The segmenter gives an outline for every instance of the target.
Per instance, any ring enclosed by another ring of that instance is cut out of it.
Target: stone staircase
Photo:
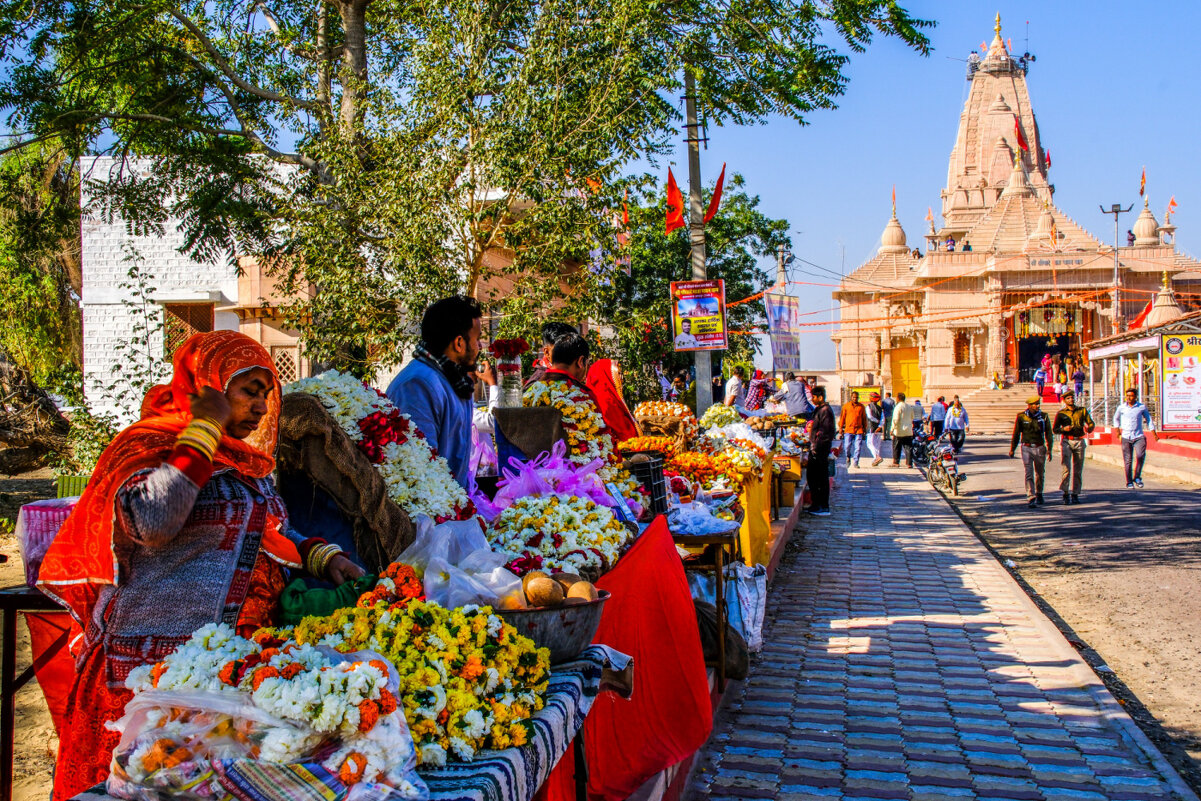
[[[1034,384],[1024,383],[996,391],[984,387],[959,396],[968,413],[970,421],[970,430],[972,434],[1011,434],[1015,416],[1026,408],[1026,401],[1034,392]],[[1053,394],[1049,393],[1044,397],[1043,408],[1047,413],[1053,415],[1060,405],[1054,398]],[[946,395],[949,401],[952,395]]]

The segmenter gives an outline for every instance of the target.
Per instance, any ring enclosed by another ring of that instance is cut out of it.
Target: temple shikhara
[[[1054,204],[1054,185],[1048,181],[1049,164],[1027,88],[1028,59],[1012,57],[1002,38],[999,14],[987,54],[973,53],[968,62],[969,95],[962,112],[940,205],[942,226],[936,230],[932,213],[922,243],[910,243],[893,210],[876,255],[849,275],[832,295],[840,303],[841,323],[833,337],[843,386],[879,386],[914,397],[960,394],[986,386],[996,375],[1006,383],[1029,381],[1045,352],[1079,356],[1083,343],[1127,329],[1159,293],[1197,286],[1201,263],[1176,251],[1170,208],[1160,224],[1145,197],[1122,222],[1124,245],[1117,249],[1118,292],[1114,292],[1115,256],[1111,231],[1093,235]]]

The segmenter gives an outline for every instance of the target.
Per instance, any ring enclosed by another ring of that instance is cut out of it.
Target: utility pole
[[[1112,321],[1113,329],[1112,333],[1117,334],[1122,330],[1124,320],[1120,311],[1120,286],[1118,249],[1119,243],[1119,218],[1121,213],[1129,213],[1133,207],[1133,203],[1124,209],[1118,204],[1113,204],[1108,210],[1103,207],[1099,207],[1103,214],[1113,214],[1115,227],[1114,243],[1113,286],[1113,294]]]
[[[699,155],[702,138],[697,113],[694,80],[691,70],[685,67],[686,142],[688,147],[689,181],[689,235],[691,251],[692,276],[695,281],[707,279],[705,234],[701,196],[701,176]],[[694,351],[696,379],[697,416],[702,414],[713,404],[711,352],[707,351]]]

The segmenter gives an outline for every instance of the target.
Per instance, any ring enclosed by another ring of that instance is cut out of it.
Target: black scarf
[[[461,398],[468,399],[473,398],[475,386],[475,379],[461,366],[452,361],[443,355],[434,355],[422,340],[416,347],[415,356],[443,374],[451,385],[456,394]]]

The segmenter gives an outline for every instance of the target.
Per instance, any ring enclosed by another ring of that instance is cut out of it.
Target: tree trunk
[[[0,453],[0,472],[8,473],[21,472],[41,465],[49,454],[61,452],[65,447],[69,424],[46,393],[33,382],[28,373],[12,361],[4,350],[0,349],[0,443],[6,446]]]
[[[369,0],[345,0],[339,6],[343,27],[343,42],[341,80],[342,95],[339,121],[343,136],[347,139],[354,136],[356,127],[361,115],[361,102],[366,90],[367,72],[366,28],[365,17]]]

